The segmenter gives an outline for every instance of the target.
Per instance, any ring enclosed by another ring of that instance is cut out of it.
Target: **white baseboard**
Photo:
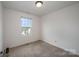
[[[74,54],[79,55],[79,53],[74,49],[65,49],[63,50],[68,51]]]
[[[35,42],[40,40],[32,40],[34,41],[30,41],[22,44],[19,44],[15,46],[7,47],[9,48],[13,48],[24,45],[30,43]]]
[[[41,40],[52,45],[62,49],[66,51],[70,52],[74,54],[79,55],[79,51],[78,53],[75,49],[69,49],[61,47],[58,46],[52,43],[47,41],[48,40]]]

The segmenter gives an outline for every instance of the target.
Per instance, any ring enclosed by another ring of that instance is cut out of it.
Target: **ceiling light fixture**
[[[35,4],[37,8],[38,6],[38,8],[42,6],[43,4],[43,2],[41,1],[36,1]]]

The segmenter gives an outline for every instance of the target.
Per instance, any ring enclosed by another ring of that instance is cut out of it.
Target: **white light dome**
[[[42,1],[37,1],[35,4],[37,8],[38,6],[38,8],[42,6],[43,2]]]

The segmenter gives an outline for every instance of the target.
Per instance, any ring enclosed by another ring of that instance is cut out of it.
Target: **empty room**
[[[79,1],[0,1],[0,57],[78,57],[79,55],[79,23]]]

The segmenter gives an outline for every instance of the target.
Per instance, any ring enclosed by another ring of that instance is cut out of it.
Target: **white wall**
[[[3,38],[2,34],[3,36],[2,31],[2,6],[0,1],[0,53],[3,49],[3,39],[2,36]]]
[[[40,28],[40,18],[34,15],[29,14],[17,11],[5,8],[4,9],[4,14],[3,12],[4,16],[4,34],[5,44],[5,48],[8,47],[10,48],[18,46],[24,44],[38,40],[40,40],[40,33],[41,35]],[[21,33],[20,19],[21,16],[28,17],[32,18],[32,31],[30,36],[28,40],[27,37],[28,36],[23,36]]]
[[[79,43],[79,4],[75,4],[77,5],[73,5],[62,9],[53,13],[51,13],[42,17],[42,26],[43,24],[42,29],[42,33],[43,35],[42,36],[43,40],[51,44],[64,49],[71,51],[75,53],[79,53],[79,45],[78,47]]]

